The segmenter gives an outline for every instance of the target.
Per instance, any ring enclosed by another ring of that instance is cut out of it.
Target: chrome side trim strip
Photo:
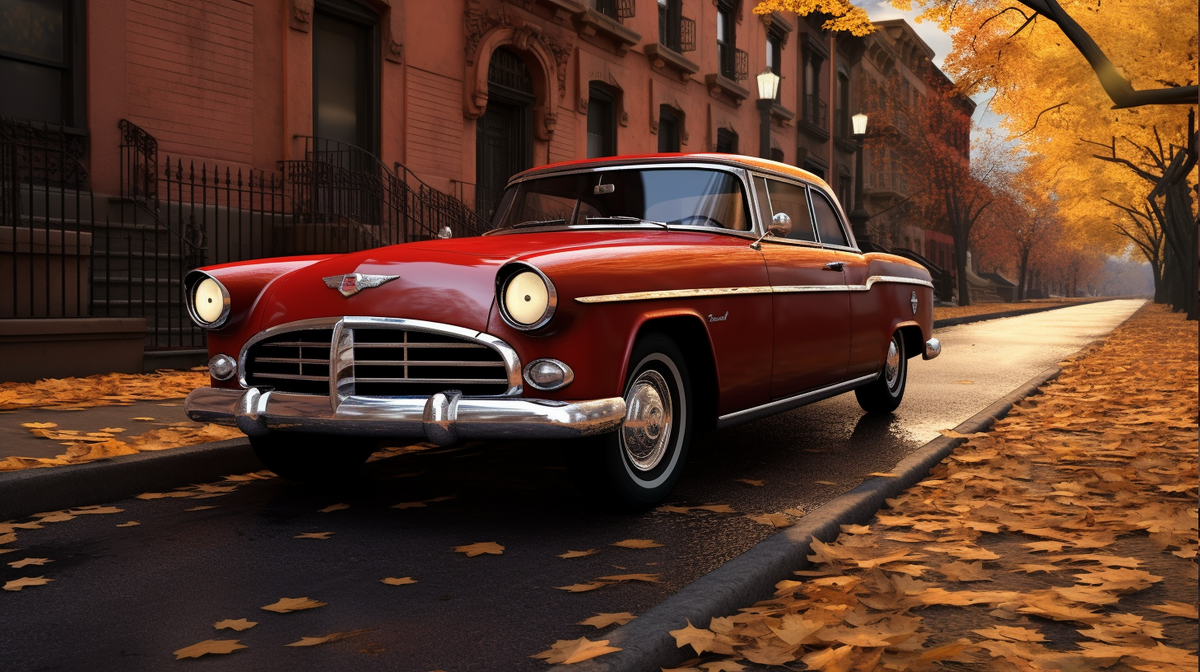
[[[634,292],[576,297],[575,301],[586,304],[701,297],[781,293],[841,292],[869,291],[875,283],[892,283],[917,285],[933,288],[932,283],[921,279],[898,276],[870,276],[864,285],[797,285],[732,287]]]
[[[871,374],[828,386],[812,390],[755,407],[720,416],[717,420],[716,427],[720,429],[734,426],[747,422],[755,420],[844,393],[878,378],[879,372]]]

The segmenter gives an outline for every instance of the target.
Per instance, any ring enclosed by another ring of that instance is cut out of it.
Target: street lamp
[[[780,80],[780,76],[768,68],[756,76],[759,98],[756,103],[760,113],[760,158],[771,159],[770,118],[770,112],[778,93]]]
[[[868,116],[861,112],[852,116],[852,133],[857,145],[854,193],[854,209],[849,213],[849,217],[853,232],[860,249],[868,252],[870,244],[866,229],[866,224],[870,217],[863,202],[863,142],[867,135]]]

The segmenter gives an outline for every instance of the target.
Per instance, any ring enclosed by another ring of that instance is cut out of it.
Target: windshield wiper
[[[546,225],[563,224],[567,223],[565,218],[557,218],[555,219],[539,220],[527,221],[514,224],[508,227],[514,229]]]
[[[657,225],[662,227],[668,229],[669,225],[663,222],[628,216],[621,216],[602,216],[586,217],[585,222],[618,222],[641,223],[645,223]]]

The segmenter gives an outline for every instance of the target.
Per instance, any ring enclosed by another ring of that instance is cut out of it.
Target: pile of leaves
[[[689,626],[671,633],[680,647],[691,646],[700,656],[678,670],[744,670],[750,664],[832,671],[936,669],[940,660],[980,670],[1130,670],[1165,672],[1197,669],[1197,325],[1158,306],[1147,306],[1111,334],[1106,342],[1063,363],[1063,374],[1039,395],[1026,399],[988,433],[972,435],[922,483],[890,501],[869,526],[846,526],[836,543],[812,542],[811,567],[778,584],[775,596],[728,617],[713,618],[706,629]]]
[[[207,386],[210,382],[206,366],[187,370],[161,370],[148,374],[133,374],[111,373],[78,378],[45,379],[32,383],[0,383],[0,410],[55,407],[68,410],[133,403],[139,401],[173,399],[182,398],[198,387]]]
[[[0,459],[0,472],[13,471],[29,468],[58,466],[82,463],[124,455],[163,450],[188,445],[232,439],[244,436],[239,429],[212,424],[202,424],[191,422],[172,423],[122,440],[117,436],[126,431],[122,428],[105,428],[101,431],[84,433],[74,430],[59,429],[56,423],[23,423],[34,435],[62,443],[65,447],[65,452],[53,458],[39,458],[14,456]]]

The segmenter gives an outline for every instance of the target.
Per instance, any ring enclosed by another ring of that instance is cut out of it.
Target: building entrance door
[[[489,91],[488,104],[484,113],[477,121],[476,152],[476,207],[479,215],[490,219],[504,187],[510,177],[532,166],[532,106],[535,100],[531,75],[521,58],[514,53],[504,49],[496,49],[490,62],[488,79]]]

